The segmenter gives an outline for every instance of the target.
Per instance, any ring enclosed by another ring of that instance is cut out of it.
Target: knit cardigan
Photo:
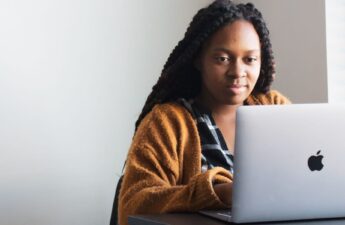
[[[127,158],[123,180],[120,191],[118,212],[120,225],[127,225],[128,215],[141,214],[153,214],[171,212],[178,212],[197,211],[203,209],[220,209],[229,208],[218,197],[213,188],[213,184],[232,182],[232,176],[229,171],[219,167],[213,168],[204,173],[201,173],[201,146],[198,131],[196,126],[196,122],[190,113],[182,106],[176,103],[157,104],[148,115],[145,116],[137,130],[133,139]],[[267,94],[251,95],[246,101],[248,105],[285,104],[291,103],[288,99],[276,91],[271,91]]]

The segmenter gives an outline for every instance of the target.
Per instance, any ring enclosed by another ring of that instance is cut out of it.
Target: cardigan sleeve
[[[286,97],[279,92],[275,90],[272,90],[267,93],[252,93],[246,100],[246,102],[250,105],[273,105],[271,104],[278,105],[291,104],[291,101]]]
[[[220,201],[213,189],[212,183],[220,183],[231,182],[232,178],[229,172],[222,168],[218,167],[211,169],[205,173],[201,173],[200,154],[195,154],[196,149],[188,149],[193,146],[190,142],[198,144],[199,140],[194,140],[190,134],[190,130],[195,130],[187,125],[192,122],[192,118],[181,113],[181,109],[177,110],[170,106],[168,110],[162,110],[162,107],[155,107],[152,112],[148,114],[142,122],[137,131],[128,154],[125,171],[120,193],[119,212],[119,220],[121,225],[127,224],[128,215],[138,214],[159,213],[183,211],[195,211],[206,208],[225,208],[229,207]],[[184,182],[186,174],[190,174],[190,171],[185,171],[185,169],[198,171],[186,182]]]
[[[275,90],[273,90],[269,92],[268,97],[273,104],[291,104],[291,101],[286,97],[279,92]]]

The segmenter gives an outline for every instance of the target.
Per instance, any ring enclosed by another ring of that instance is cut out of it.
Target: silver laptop
[[[231,212],[221,211],[214,212],[208,211],[202,213],[230,222],[241,223],[271,221],[280,221],[327,218],[345,217],[345,105],[333,104],[295,104],[291,105],[247,106],[240,107],[237,112],[237,119],[234,160],[233,206]]]

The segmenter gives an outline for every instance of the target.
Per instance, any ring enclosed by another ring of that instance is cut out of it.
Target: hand
[[[223,183],[219,184],[215,184],[213,187],[215,192],[219,198],[222,202],[230,207],[231,207],[232,201],[232,183]]]

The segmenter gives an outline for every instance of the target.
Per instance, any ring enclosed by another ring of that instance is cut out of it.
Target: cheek
[[[260,73],[260,71],[261,67],[259,66],[257,67],[252,69],[250,73],[250,79],[255,82],[258,80]]]
[[[206,71],[210,76],[215,77],[221,77],[227,74],[229,69],[229,67],[228,66],[213,64],[211,65],[209,65],[206,69]]]
[[[212,89],[217,89],[221,87],[219,86],[222,86],[224,82],[224,76],[221,75],[221,73],[217,73],[214,71],[208,71],[208,73],[205,73],[203,77],[203,81],[204,85],[205,86]]]
[[[218,66],[219,67],[212,65],[207,65],[203,67],[201,72],[202,76],[202,80],[206,83],[210,83],[217,82],[217,80],[219,80],[225,72],[224,69],[223,69]]]

